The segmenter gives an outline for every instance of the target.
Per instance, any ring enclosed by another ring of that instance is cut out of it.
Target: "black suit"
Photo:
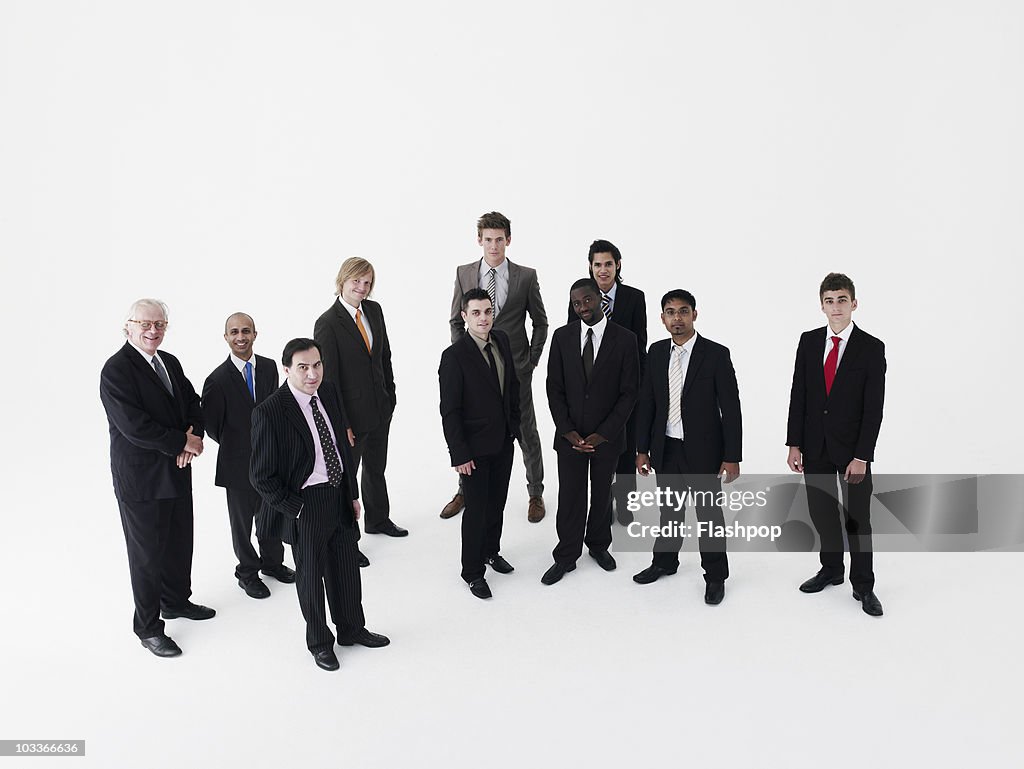
[[[335,639],[327,627],[324,606],[325,587],[332,618],[337,628],[339,641],[354,638],[365,626],[361,600],[361,584],[353,532],[355,523],[352,501],[359,497],[353,473],[354,461],[348,448],[346,433],[349,424],[339,394],[333,385],[323,383],[317,392],[319,407],[332,427],[344,474],[338,488],[325,483],[302,488],[314,470],[316,435],[310,428],[287,382],[254,408],[252,419],[252,456],[249,479],[264,501],[257,524],[260,536],[277,536],[292,545],[296,571],[296,586],[301,610],[307,625],[306,638],[308,648],[313,651],[330,648]]]
[[[606,551],[612,542],[608,508],[612,478],[618,458],[626,446],[625,426],[636,402],[639,383],[637,341],[632,332],[614,323],[607,322],[588,383],[585,375],[581,350],[581,320],[555,330],[548,359],[547,394],[556,434],[553,444],[558,456],[559,489],[556,525],[559,541],[553,552],[555,562],[565,567],[576,563],[585,542],[591,552]],[[593,453],[578,452],[563,436],[574,430],[584,439],[595,432],[606,439]],[[590,510],[587,514],[587,483],[588,471],[591,483]]]
[[[668,476],[681,476],[679,492],[688,486],[695,491],[721,492],[721,483],[717,476],[723,462],[739,463],[742,459],[742,420],[737,381],[728,348],[698,335],[694,340],[680,394],[683,441],[666,437],[669,414],[669,368],[673,345],[671,338],[651,344],[637,407],[637,450],[648,455],[661,487],[670,487]],[[701,536],[701,559],[706,581],[723,582],[729,575],[724,539]],[[662,536],[655,542],[653,564],[669,571],[676,571],[683,538]],[[720,506],[700,504],[695,511],[697,520],[722,526],[724,519]],[[661,512],[661,527],[683,523],[685,507],[678,511],[666,506]]]
[[[809,512],[821,540],[820,558],[823,569],[837,577],[844,574],[842,533],[836,489],[837,475],[842,495],[842,509],[851,552],[851,583],[860,592],[872,591],[874,583],[871,546],[870,506],[872,487],[870,467],[882,419],[886,365],[884,343],[854,325],[838,366],[831,390],[826,394],[824,375],[825,339],[833,333],[826,327],[805,332],[799,341],[792,384],[787,433],[787,445],[801,448]],[[867,475],[861,483],[851,485],[841,479],[848,465],[855,458],[867,462]]]
[[[499,554],[504,507],[506,502],[513,457],[513,440],[520,438],[520,403],[519,382],[508,337],[503,331],[491,330],[492,354],[501,356],[504,366],[504,378],[501,386],[494,370],[490,368],[473,336],[467,333],[445,350],[439,366],[440,408],[444,433],[453,468],[473,460],[476,466],[471,475],[463,476],[465,511],[462,522],[462,577],[468,583],[484,576],[485,558]]]
[[[159,609],[184,607],[191,594],[191,568],[193,545],[193,524],[191,467],[177,468],[176,459],[187,443],[186,431],[191,426],[195,435],[203,437],[203,420],[199,398],[174,355],[160,351],[159,356],[172,384],[173,395],[168,392],[150,363],[128,342],[103,365],[100,383],[100,395],[109,423],[111,468],[115,495],[118,501],[126,542],[135,607],[134,630],[141,639],[164,633]]]
[[[361,302],[362,321],[372,335],[372,352],[369,352],[352,316],[340,304],[340,297],[315,323],[314,338],[321,346],[325,382],[334,382],[339,386],[356,440],[352,452],[355,464],[352,475],[357,473],[362,462],[361,492],[365,510],[364,526],[369,530],[377,529],[388,521],[390,516],[390,503],[385,475],[391,418],[396,404],[396,391],[391,358],[391,350],[380,304],[367,299]]]
[[[226,494],[233,549],[238,562],[235,571],[236,578],[247,581],[257,578],[260,569],[270,569],[282,565],[284,549],[279,537],[259,538],[259,555],[253,547],[251,539],[253,521],[262,500],[249,481],[249,468],[251,452],[251,420],[254,407],[278,388],[277,365],[269,358],[253,354],[255,401],[242,375],[230,356],[207,377],[203,387],[202,404],[206,431],[220,446],[217,456],[215,484],[226,489]]]
[[[644,375],[647,352],[647,320],[645,296],[641,290],[619,283],[616,289],[611,314],[609,320],[633,332],[637,336],[639,372],[641,381]],[[618,477],[613,487],[613,495],[620,510],[624,510],[628,494],[636,489],[636,415],[634,411],[626,422],[626,447],[619,457],[615,471]],[[577,317],[570,301],[568,309],[567,323],[572,323]]]

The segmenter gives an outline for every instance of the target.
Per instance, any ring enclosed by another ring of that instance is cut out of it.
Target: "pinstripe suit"
[[[252,420],[252,454],[250,480],[263,499],[256,528],[261,536],[277,536],[291,544],[296,568],[296,588],[301,610],[307,626],[306,634],[307,646],[313,652],[332,646],[335,639],[328,628],[324,608],[325,587],[331,617],[337,629],[339,641],[351,639],[365,627],[361,601],[361,583],[353,534],[354,518],[352,502],[358,495],[353,473],[354,463],[345,436],[349,424],[335,385],[323,384],[316,393],[323,413],[333,428],[344,472],[340,487],[323,484],[302,488],[312,472],[315,459],[314,441],[320,440],[310,429],[287,382],[254,409]]]

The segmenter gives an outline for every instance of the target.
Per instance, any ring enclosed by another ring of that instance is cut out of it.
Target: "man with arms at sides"
[[[844,550],[840,516],[844,517],[851,555],[850,576],[854,598],[860,602],[865,613],[880,617],[884,611],[874,591],[870,514],[872,484],[870,467],[882,419],[886,365],[884,343],[854,325],[851,314],[857,307],[854,284],[845,274],[829,273],[820,285],[819,296],[828,326],[803,333],[799,342],[792,385],[787,429],[788,463],[791,470],[804,473],[809,513],[819,536],[821,570],[799,587],[804,593],[815,593],[844,581]],[[841,491],[842,503],[838,502],[837,481]]]
[[[721,491],[721,479],[730,484],[741,473],[742,421],[737,381],[728,348],[697,334],[693,326],[697,318],[696,300],[689,291],[677,289],[663,295],[661,319],[672,339],[654,342],[647,357],[648,364],[637,407],[637,471],[647,477],[653,466],[659,486],[683,493],[688,488],[695,492],[697,527],[702,567],[705,574],[705,603],[715,606],[723,601],[729,572],[724,538],[709,536],[707,525],[724,526],[724,517],[719,504],[706,504],[708,493],[718,496]],[[635,583],[648,584],[665,575],[676,574],[683,536],[659,536],[654,546],[652,565],[634,576]],[[661,527],[681,531],[686,507],[664,506],[661,512]],[[681,476],[679,485],[670,483],[669,476]]]
[[[463,295],[461,314],[468,332],[443,352],[439,369],[440,413],[453,468],[460,474],[465,501],[465,513],[462,520],[462,575],[474,596],[482,599],[491,598],[491,591],[484,577],[486,563],[503,575],[514,569],[500,554],[500,541],[513,457],[513,440],[519,438],[520,412],[519,385],[510,344],[504,331],[492,330],[493,310],[489,295],[483,289],[472,288]]]
[[[588,256],[588,268],[600,291],[601,310],[609,320],[632,331],[637,336],[640,379],[644,376],[647,342],[647,324],[645,296],[643,292],[622,282],[621,267],[621,253],[614,244],[606,240],[595,240],[590,246]],[[615,470],[616,477],[611,494],[619,524],[627,525],[633,521],[633,516],[626,506],[627,497],[636,487],[636,415],[634,410],[626,424],[626,448],[620,456]],[[568,309],[568,324],[577,319],[570,302]]]
[[[636,337],[632,332],[607,320],[600,307],[600,292],[593,279],[586,278],[574,282],[569,297],[579,319],[555,331],[548,360],[547,393],[556,433],[554,444],[557,453],[559,486],[556,526],[559,541],[553,552],[554,563],[542,577],[542,583],[552,585],[575,568],[585,542],[591,555],[605,571],[615,570],[616,564],[608,549],[612,542],[611,525],[608,509],[612,479],[618,459],[625,447],[625,424],[635,405],[638,391],[638,355]],[[590,479],[590,507],[587,511],[587,488],[588,474]]]
[[[294,583],[294,572],[283,564],[284,547],[279,537],[260,538],[258,555],[251,542],[254,517],[259,509],[262,500],[249,481],[249,469],[251,450],[251,420],[254,407],[278,388],[277,370],[273,360],[253,353],[253,345],[258,334],[253,319],[247,313],[237,312],[228,317],[225,323],[224,338],[230,350],[229,357],[207,377],[203,387],[202,404],[206,432],[220,445],[217,457],[215,484],[225,488],[233,549],[238,562],[234,572],[239,585],[251,598],[262,599],[270,596],[270,591],[258,575],[260,571],[284,583]]]
[[[390,426],[396,403],[396,392],[388,335],[380,304],[369,299],[375,280],[375,272],[369,261],[353,256],[343,262],[336,279],[336,302],[315,321],[314,337],[323,350],[324,382],[338,384],[354,435],[352,450],[354,464],[352,472],[354,477],[362,464],[360,488],[365,510],[364,528],[368,534],[384,534],[391,537],[405,537],[409,532],[391,521],[389,495],[385,476]],[[360,566],[370,564],[360,552]],[[358,526],[354,532],[359,537]]]
[[[159,657],[179,656],[182,650],[164,632],[163,619],[184,618],[203,621],[216,615],[213,609],[190,602],[193,543],[193,517],[190,460],[202,453],[204,429],[200,401],[176,357],[158,350],[164,338],[168,320],[166,304],[154,299],[140,299],[131,306],[123,330],[127,340],[123,347],[105,362],[101,373],[100,396],[108,419],[113,484],[126,540],[135,611],[133,627],[143,646]]]
[[[361,584],[353,530],[360,512],[353,460],[346,437],[349,424],[337,388],[331,384],[321,386],[323,369],[320,349],[314,340],[300,337],[286,343],[282,357],[287,382],[254,408],[252,423],[252,456],[249,479],[264,501],[258,520],[262,536],[275,535],[292,545],[295,566],[297,594],[306,629],[307,646],[319,668],[336,671],[340,665],[333,649],[335,638],[327,627],[324,603],[324,588],[340,646],[359,644],[373,648],[387,645],[390,639],[366,630],[361,598]]]
[[[511,346],[519,387],[521,423],[519,442],[525,466],[529,499],[528,520],[535,523],[544,518],[542,448],[536,422],[533,400],[532,382],[533,372],[540,360],[547,337],[548,321],[541,297],[536,271],[532,268],[514,264],[506,258],[506,249],[511,243],[510,220],[496,211],[482,215],[477,223],[478,243],[483,249],[483,259],[458,267],[450,314],[451,336],[453,344],[465,334],[465,322],[462,317],[462,297],[471,288],[481,288],[488,294],[494,309],[494,329],[506,333]],[[461,483],[460,489],[441,512],[441,518],[451,518],[465,506]],[[528,339],[524,321],[527,313],[531,318],[532,332]]]

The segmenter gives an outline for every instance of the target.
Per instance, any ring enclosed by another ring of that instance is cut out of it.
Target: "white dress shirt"
[[[495,318],[500,310],[505,304],[508,296],[509,282],[509,270],[508,261],[506,257],[495,269],[496,287],[494,314]],[[485,259],[481,258],[480,262],[479,277],[479,288],[487,291],[489,280],[489,273],[491,268],[487,263]]]
[[[825,343],[823,357],[823,365],[833,347],[832,337],[837,335],[841,340],[839,347],[837,366],[837,371],[847,345],[851,334],[855,324],[851,321],[843,331],[836,333],[832,331],[831,327],[826,326]]]
[[[673,340],[670,345],[670,353],[668,367],[669,377],[675,356],[681,355],[681,365],[680,398],[683,385],[685,385],[686,376],[694,345],[698,335],[696,331],[684,345],[677,345]],[[684,434],[681,414],[680,410],[680,418],[677,422],[667,421],[665,433],[667,437],[683,440]],[[673,397],[670,391],[669,398]]]
[[[603,336],[608,324],[607,320],[599,306],[594,311],[600,316],[600,320],[593,326],[589,326],[585,323],[581,321],[580,337],[580,352],[581,356],[586,343],[588,329],[593,331],[593,343],[594,359],[596,361]]]
[[[288,385],[299,406],[312,435],[315,454],[315,458],[312,473],[303,484],[302,488],[318,484],[329,483],[326,462],[312,410],[310,395],[296,389],[289,380]],[[325,419],[343,471],[345,471],[341,452],[337,448],[337,437],[329,416],[322,404],[322,400],[318,396],[318,409]]]
[[[251,356],[249,361],[245,361],[239,358],[234,353],[230,353],[230,359],[238,370],[244,382],[245,382],[245,367],[246,363],[252,363],[252,372],[253,390],[255,393],[256,373],[256,366],[254,356]]]

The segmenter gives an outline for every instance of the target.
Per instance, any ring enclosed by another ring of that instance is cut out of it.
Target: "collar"
[[[581,329],[581,340],[585,340],[587,330],[592,329],[596,338],[601,339],[608,325],[608,320],[600,310],[598,307],[596,311],[601,315],[599,322],[590,327],[580,319]]]
[[[697,331],[695,330],[693,335],[682,345],[677,345],[670,337],[670,355],[678,349],[685,350],[688,355],[692,356],[693,348],[696,341],[699,335]]]
[[[248,362],[238,358],[233,352],[229,354],[229,358],[240,373],[244,373],[244,370],[246,363],[251,363],[254,371],[256,367],[255,360],[255,354],[253,353]]]
[[[844,344],[848,342],[855,326],[854,322],[851,320],[847,327],[837,334],[833,332],[830,326],[826,326],[826,341],[828,341],[834,336],[840,337]]]
[[[361,310],[361,302],[359,307],[353,307],[347,302],[339,295],[337,300],[339,304],[343,307],[354,320],[357,310]]]
[[[128,344],[142,356],[151,367],[152,365],[152,360],[154,356],[148,353],[136,345],[128,338]],[[160,363],[163,365],[162,358]],[[159,357],[158,355],[155,357]]]
[[[508,267],[509,261],[507,257],[495,268],[496,276],[507,276],[508,272]],[[491,268],[483,257],[480,258],[480,267],[479,272],[481,276],[486,276]]]
[[[288,380],[287,384],[291,392],[300,406],[301,407],[306,407],[310,406],[311,398],[312,396],[304,392],[297,389]]]

